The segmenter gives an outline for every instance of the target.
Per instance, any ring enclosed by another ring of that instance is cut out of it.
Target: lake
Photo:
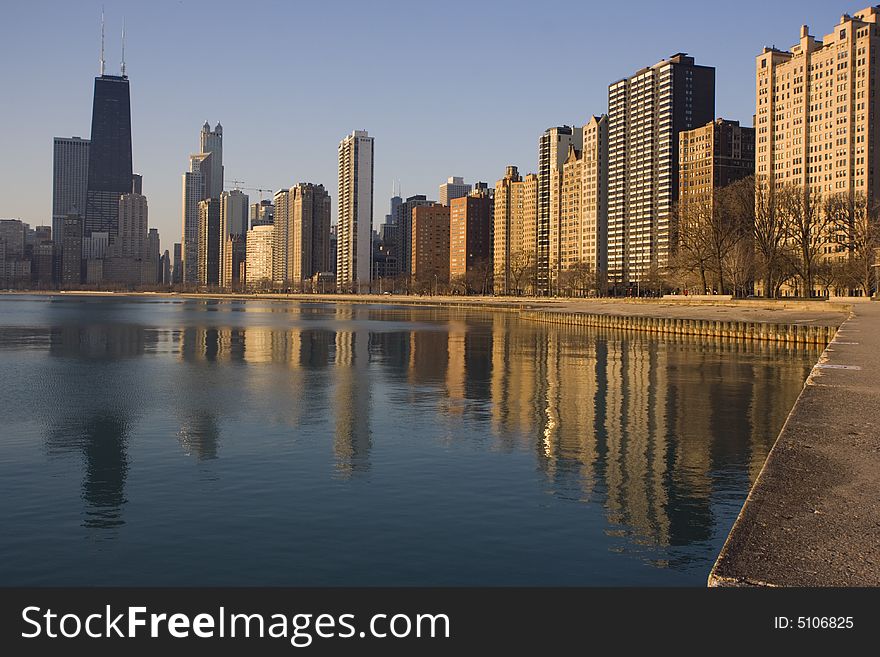
[[[818,353],[819,349],[567,327],[531,322],[512,313],[408,306],[122,296],[0,296],[0,500],[0,585],[702,585]]]

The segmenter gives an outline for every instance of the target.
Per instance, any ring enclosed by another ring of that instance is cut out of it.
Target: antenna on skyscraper
[[[121,73],[122,77],[125,77],[125,20],[123,17],[122,38],[122,46],[121,69]]]
[[[101,24],[101,44],[100,67],[100,75],[103,76],[105,72],[104,44],[104,9],[102,5]]]

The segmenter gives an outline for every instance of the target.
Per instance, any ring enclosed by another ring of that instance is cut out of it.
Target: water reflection
[[[617,331],[571,328],[520,321],[514,314],[461,312],[435,309],[315,305],[292,308],[211,304],[194,321],[187,306],[171,308],[164,323],[66,323],[46,328],[1,327],[0,339],[31,350],[47,344],[57,385],[42,403],[51,417],[46,442],[49,455],[77,454],[82,460],[83,526],[104,529],[122,526],[130,461],[129,451],[141,410],[157,397],[171,427],[164,437],[220,479],[228,442],[246,440],[229,427],[243,427],[258,437],[271,425],[279,425],[286,439],[261,447],[281,453],[309,430],[310,445],[331,463],[335,478],[349,485],[364,477],[394,477],[377,466],[386,432],[377,407],[400,415],[401,425],[392,427],[431,457],[436,438],[408,434],[407,420],[440,426],[454,448],[456,441],[476,442],[490,451],[525,454],[537,467],[539,482],[555,503],[600,509],[611,549],[644,550],[661,566],[677,568],[695,557],[674,548],[701,544],[711,553],[719,532],[719,505],[736,506],[757,474],[789,410],[786,401],[795,399],[803,380],[775,364],[792,356],[788,347],[680,337],[661,338]]]

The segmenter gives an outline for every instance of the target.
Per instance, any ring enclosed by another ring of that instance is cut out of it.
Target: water
[[[701,585],[813,362],[817,351],[562,327],[520,320],[513,314],[393,306],[310,304],[133,297],[97,298],[0,296],[0,501],[0,585]]]

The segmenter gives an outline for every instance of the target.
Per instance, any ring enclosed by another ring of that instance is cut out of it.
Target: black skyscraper
[[[112,236],[118,233],[118,203],[120,195],[132,192],[133,180],[129,81],[127,76],[101,75],[95,79],[87,196],[84,231],[85,237],[94,232],[106,231]]]

